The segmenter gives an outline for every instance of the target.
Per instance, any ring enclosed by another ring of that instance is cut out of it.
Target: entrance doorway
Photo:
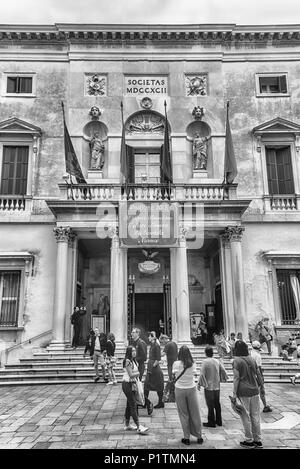
[[[155,331],[158,339],[159,335],[159,319],[164,319],[163,293],[136,293],[135,296],[135,326],[141,329],[141,334],[142,338],[148,342],[148,331]]]

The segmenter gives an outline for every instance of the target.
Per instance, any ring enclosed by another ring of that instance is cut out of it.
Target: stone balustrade
[[[0,195],[0,211],[24,211],[26,208],[26,200],[24,196],[4,195]]]
[[[150,201],[176,200],[179,201],[218,201],[231,198],[229,195],[228,189],[221,184],[212,184],[207,183],[203,184],[174,184],[169,186],[162,184],[130,184],[123,186],[116,184],[109,185],[97,184],[91,184],[87,185],[83,184],[66,185],[62,184],[59,185],[63,199],[79,201],[110,201],[127,200]]]
[[[294,196],[286,195],[274,195],[270,197],[270,206],[271,210],[295,210],[298,208],[297,205],[297,198]]]

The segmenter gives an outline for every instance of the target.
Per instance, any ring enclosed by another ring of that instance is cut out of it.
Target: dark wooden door
[[[163,298],[163,293],[139,293],[135,295],[135,326],[141,329],[142,335],[144,340],[148,339],[148,335],[147,335],[149,331],[156,331],[157,337],[159,337],[159,319],[163,319],[164,315]]]

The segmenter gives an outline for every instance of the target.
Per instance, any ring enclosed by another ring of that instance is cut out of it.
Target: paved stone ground
[[[165,408],[154,411],[150,418],[144,409],[140,410],[140,422],[150,427],[149,435],[145,436],[123,430],[123,417],[125,406],[125,397],[122,392],[121,385],[110,387],[97,383],[85,384],[0,387],[0,449],[41,449],[45,448],[56,449],[94,449],[103,448],[108,449],[125,448],[130,449],[141,448],[156,449],[160,448],[193,449],[200,449],[199,445],[192,443],[189,448],[181,443],[182,433],[175,404],[166,404]],[[225,383],[222,387],[222,404],[223,426],[215,429],[203,429],[204,441],[203,448],[211,449],[240,448],[239,443],[243,437],[240,419],[231,409],[228,395],[232,393],[232,384]],[[262,422],[273,424],[284,417],[283,413],[296,413],[296,420],[300,414],[300,384],[294,387],[290,384],[268,384],[266,388],[268,401],[273,407],[273,413],[261,414]],[[270,428],[263,430],[264,447],[272,449],[300,448],[300,417],[297,425],[289,429]],[[202,420],[206,422],[206,407],[202,390],[199,394]],[[156,405],[157,393],[150,393],[150,397]]]

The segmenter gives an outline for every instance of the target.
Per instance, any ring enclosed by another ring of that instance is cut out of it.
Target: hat
[[[252,348],[257,349],[261,349],[261,345],[259,341],[253,341],[252,344]]]

